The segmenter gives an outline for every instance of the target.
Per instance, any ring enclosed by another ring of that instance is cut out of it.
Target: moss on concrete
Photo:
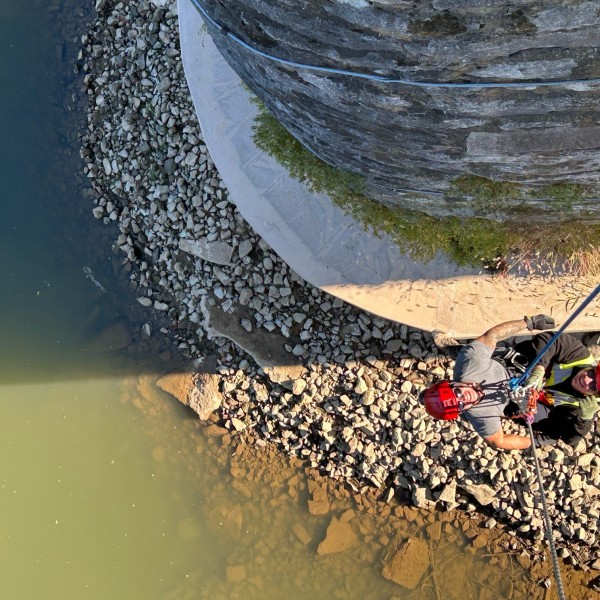
[[[444,253],[460,265],[480,266],[498,264],[498,258],[513,253],[544,254],[551,257],[557,267],[566,263],[575,267],[579,256],[590,262],[590,247],[596,255],[596,246],[600,244],[600,225],[587,225],[581,222],[553,223],[549,225],[532,225],[526,220],[506,224],[482,218],[461,218],[455,217],[435,218],[424,213],[385,206],[362,195],[363,184],[360,176],[333,168],[313,154],[291,135],[259,101],[254,101],[260,109],[254,127],[254,141],[259,148],[269,154],[288,170],[291,176],[307,184],[312,191],[328,194],[333,202],[375,235],[389,234],[400,249],[422,260],[430,259],[438,252]],[[467,175],[453,181],[449,198],[472,198],[475,206],[484,213],[510,206],[511,211],[526,215],[531,208],[524,204],[531,191],[509,182],[496,182],[472,175]],[[563,208],[570,207],[575,199],[583,197],[585,189],[573,184],[560,184],[536,190],[535,195]]]

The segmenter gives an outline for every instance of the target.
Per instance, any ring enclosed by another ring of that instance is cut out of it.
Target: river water
[[[3,598],[44,599],[329,598],[470,598],[525,597],[525,578],[512,559],[473,548],[463,526],[448,519],[437,529],[427,529],[435,519],[391,510],[388,505],[364,502],[362,508],[342,494],[333,503],[340,518],[354,521],[361,538],[350,550],[323,556],[316,553],[332,514],[312,515],[306,510],[310,480],[304,472],[270,450],[236,445],[229,435],[214,435],[187,410],[154,386],[155,375],[177,357],[164,339],[141,336],[145,315],[128,288],[128,277],[110,248],[114,233],[91,217],[92,206],[78,156],[78,131],[84,114],[73,67],[78,48],[74,38],[85,30],[85,5],[74,0],[16,2],[0,0],[0,123],[0,179],[3,183],[0,229],[0,574]],[[379,562],[385,546],[398,531],[427,539],[435,567],[415,590],[407,590],[381,577]],[[105,352],[121,338],[129,335],[121,350]],[[112,330],[111,344],[101,333]]]

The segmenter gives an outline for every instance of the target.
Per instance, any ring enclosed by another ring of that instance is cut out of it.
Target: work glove
[[[599,408],[598,402],[600,399],[600,397],[593,395],[589,395],[581,399],[579,404],[579,408],[580,418],[585,421],[593,419],[594,415],[595,415]]]
[[[538,391],[542,389],[544,381],[545,371],[544,367],[537,365],[531,372],[527,379],[524,381],[523,386],[525,388],[533,388]]]
[[[551,329],[555,327],[555,322],[553,318],[547,315],[541,314],[533,316],[525,316],[524,318],[528,331],[537,330],[546,330]]]

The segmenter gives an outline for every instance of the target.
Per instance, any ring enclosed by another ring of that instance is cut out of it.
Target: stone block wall
[[[557,183],[597,184],[600,169],[600,2],[593,0],[437,0],[416,2],[400,0],[197,0],[213,19],[257,51],[298,63],[402,80],[406,83],[392,83],[287,65],[249,51],[207,23],[210,34],[230,65],[294,136],[326,162],[365,177],[367,195],[383,202],[427,211],[431,214],[477,214],[468,199],[452,198],[447,193],[456,179],[467,174],[539,188]],[[599,198],[591,196],[564,210],[563,218],[583,216],[600,220]],[[519,87],[445,87],[430,84],[512,83],[531,84]],[[531,200],[544,210],[544,199]],[[556,217],[556,203],[551,208]]]

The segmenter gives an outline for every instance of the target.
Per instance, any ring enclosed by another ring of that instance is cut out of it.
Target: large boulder
[[[169,373],[158,380],[156,385],[176,398],[181,402],[194,410],[202,420],[206,420],[214,411],[220,407],[223,398],[219,388],[220,377],[216,375],[205,373]]]
[[[121,319],[108,325],[95,335],[86,346],[87,350],[97,352],[113,352],[128,347],[132,340],[129,326],[125,319]]]
[[[382,575],[386,578],[408,589],[414,589],[419,583],[430,565],[429,546],[424,540],[416,538],[410,538],[406,540],[394,539],[386,549],[383,559]]]
[[[333,516],[327,529],[325,537],[319,545],[316,552],[321,555],[342,552],[350,548],[358,543],[358,537],[349,522],[344,522],[340,521],[334,516]]]

